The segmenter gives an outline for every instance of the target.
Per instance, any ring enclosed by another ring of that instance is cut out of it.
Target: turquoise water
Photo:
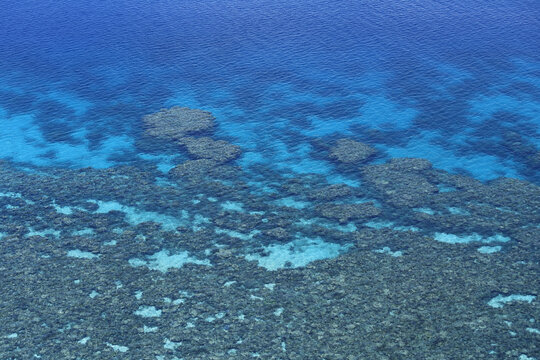
[[[540,141],[540,8],[535,1],[450,2],[324,1],[174,2],[6,2],[0,21],[0,252],[1,290],[0,359],[206,359],[227,358],[298,359],[540,359],[539,337]]]

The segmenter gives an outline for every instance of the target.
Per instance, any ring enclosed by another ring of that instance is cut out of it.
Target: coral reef
[[[469,177],[433,169],[428,160],[411,158],[393,159],[383,164],[361,166],[353,162],[356,186],[329,183],[325,176],[314,174],[281,174],[273,169],[261,169],[255,176],[227,163],[239,156],[239,148],[224,141],[187,136],[187,127],[161,134],[186,148],[190,158],[164,174],[155,167],[120,166],[108,169],[51,169],[37,173],[26,172],[0,161],[0,270],[3,280],[0,295],[0,357],[8,359],[54,358],[77,359],[221,359],[234,358],[293,359],[446,359],[519,358],[522,353],[534,356],[540,352],[537,321],[540,317],[538,247],[540,236],[540,187],[526,181],[504,178],[484,184]]]
[[[199,159],[209,159],[214,161],[217,163],[224,163],[235,159],[240,156],[241,152],[240,147],[229,143],[223,140],[214,140],[208,137],[201,137],[197,138],[193,137],[184,137],[179,140],[179,143],[185,146],[189,154],[193,157]]]
[[[376,153],[376,150],[368,145],[356,141],[351,139],[344,138],[337,140],[336,145],[330,149],[330,158],[338,161],[344,163],[361,163],[366,161]]]
[[[148,135],[164,139],[179,140],[188,135],[207,131],[212,129],[214,125],[214,118],[211,113],[203,110],[195,109],[184,107],[175,106],[168,109],[163,109],[153,114],[147,115],[143,117],[143,122],[146,128],[145,130]]]
[[[196,137],[188,135],[199,133],[210,132],[214,126],[214,117],[207,111],[176,106],[168,109],[163,109],[156,113],[144,116],[143,121],[146,127],[146,135],[162,139],[170,140],[185,149],[191,159],[177,165],[168,172],[172,179],[182,178],[197,181],[202,179],[216,177],[234,177],[235,168],[230,166],[222,166],[222,164],[229,162],[239,157],[241,153],[240,147],[223,140],[215,140],[208,136]],[[147,142],[141,142],[145,147]]]
[[[345,223],[352,219],[360,221],[366,221],[381,214],[381,210],[374,206],[372,202],[367,203],[349,204],[328,204],[320,205],[317,209],[322,216],[330,219],[337,220],[341,223]]]
[[[428,177],[427,170],[431,169],[431,164],[426,159],[398,158],[384,164],[378,165],[369,165],[362,168],[361,173],[363,178],[369,186],[373,188],[377,193],[389,203],[395,206],[400,207],[404,206],[411,207],[420,206],[425,203],[429,202],[429,196],[438,192],[438,188]]]

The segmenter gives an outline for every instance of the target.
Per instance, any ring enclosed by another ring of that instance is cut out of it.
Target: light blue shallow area
[[[190,256],[187,251],[182,251],[172,254],[167,250],[162,250],[147,257],[147,260],[136,258],[129,259],[129,264],[135,267],[144,266],[152,270],[157,270],[163,272],[165,272],[171,268],[180,268],[188,263],[211,266],[210,262],[207,260],[200,260]]]
[[[496,234],[492,236],[483,236],[479,234],[475,233],[470,234],[466,235],[459,235],[444,233],[438,233],[438,232],[434,234],[434,239],[441,242],[453,244],[464,244],[474,242],[486,243],[487,244],[495,242],[507,242],[511,239],[507,237],[500,234]]]
[[[503,248],[500,246],[482,246],[477,249],[478,252],[485,254],[492,254],[500,251]]]
[[[391,1],[369,2],[282,1],[278,3],[259,0],[234,6],[211,0],[205,7],[195,2],[161,4],[141,1],[101,3],[94,0],[82,3],[44,1],[38,5],[25,1],[9,3],[0,24],[5,31],[0,36],[0,121],[0,157],[29,165],[106,168],[121,163],[152,162],[165,172],[175,165],[175,150],[138,148],[142,116],[166,106],[179,105],[207,109],[216,115],[219,135],[243,147],[244,154],[238,163],[246,167],[262,163],[278,170],[336,176],[335,166],[317,154],[313,139],[352,136],[379,149],[379,161],[396,156],[428,157],[438,168],[471,175],[484,181],[502,176],[519,177],[538,182],[540,174],[531,167],[531,151],[540,147],[540,57],[538,53],[540,8],[529,3],[500,0],[488,4],[476,1],[432,1],[397,4]]]
[[[265,247],[266,255],[262,256],[255,254],[247,254],[246,259],[251,261],[253,260],[257,261],[258,265],[271,271],[288,267],[293,268],[305,266],[313,261],[336,257],[341,253],[345,252],[350,246],[326,242],[320,238],[313,238],[297,237],[297,238],[285,244],[272,244]]]
[[[532,303],[537,297],[533,295],[513,294],[506,296],[500,294],[488,301],[488,305],[494,308],[502,308],[506,304],[515,302],[519,302]]]

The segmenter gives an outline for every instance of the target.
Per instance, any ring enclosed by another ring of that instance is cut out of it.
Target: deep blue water
[[[439,168],[488,180],[501,176],[519,177],[538,183],[540,170],[525,159],[540,148],[540,9],[536,1],[417,1],[409,2],[379,1],[236,1],[128,1],[75,3],[66,1],[4,1],[0,26],[0,135],[0,158],[37,166],[102,167],[140,160],[135,142],[143,115],[174,104],[211,110],[217,117],[220,135],[244,147],[243,166],[263,161],[297,172],[331,173],[331,165],[314,159],[309,141],[315,137],[349,135],[380,149],[380,162],[388,157],[411,156],[428,158]]]

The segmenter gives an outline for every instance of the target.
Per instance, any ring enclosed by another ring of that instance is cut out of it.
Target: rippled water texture
[[[540,8],[536,1],[251,1],[85,1],[6,1],[0,14],[0,359],[469,359],[540,359],[539,243],[540,235]]]

